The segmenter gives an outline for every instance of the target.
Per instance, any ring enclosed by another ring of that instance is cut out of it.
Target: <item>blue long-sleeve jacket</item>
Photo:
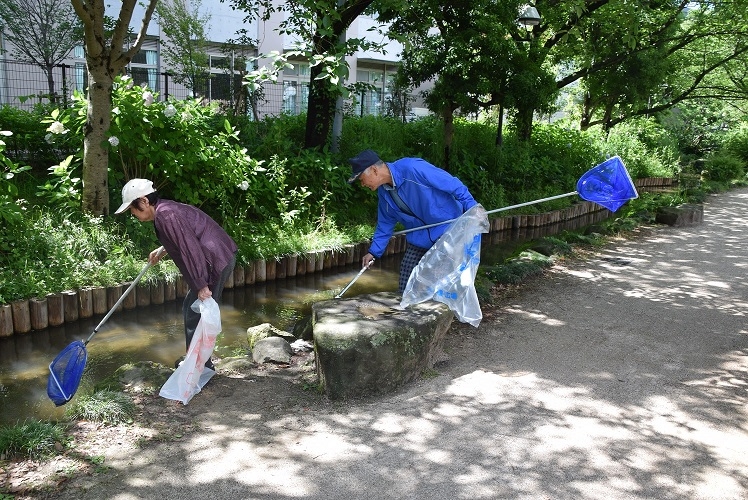
[[[391,173],[394,187],[399,195],[415,216],[406,215],[396,204],[383,185],[378,188],[378,207],[377,224],[369,251],[375,258],[381,258],[394,231],[396,223],[400,222],[407,229],[431,224],[457,218],[477,203],[467,188],[461,181],[444,170],[437,167],[420,158],[404,158],[387,164]],[[427,249],[431,247],[450,225],[444,224],[430,228],[413,231],[406,234],[406,239],[410,244]]]

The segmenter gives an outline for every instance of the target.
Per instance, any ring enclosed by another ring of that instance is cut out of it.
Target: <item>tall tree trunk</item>
[[[451,154],[451,147],[453,142],[454,132],[454,110],[456,107],[450,103],[450,104],[445,105],[443,113],[444,127],[444,155],[442,168],[449,171]]]
[[[107,141],[106,132],[109,128],[111,117],[113,81],[114,76],[100,68],[89,69],[89,94],[86,123],[84,133],[83,189],[82,210],[97,215],[109,215],[108,162],[108,148],[102,145]]]
[[[518,107],[516,115],[516,124],[518,139],[525,142],[530,140],[532,132],[534,109],[530,106],[525,106],[521,107]]]
[[[305,148],[310,149],[320,149],[325,146],[331,130],[335,109],[336,98],[330,90],[330,85],[329,81],[325,79],[317,80],[316,77],[320,72],[319,67],[314,67],[310,73],[310,89],[306,121],[305,138]]]
[[[48,63],[45,70],[46,73],[49,93],[49,97],[50,103],[55,104],[57,101],[57,97],[58,97],[55,93],[55,84],[54,80],[53,71],[54,66]],[[62,90],[65,91],[65,89]]]

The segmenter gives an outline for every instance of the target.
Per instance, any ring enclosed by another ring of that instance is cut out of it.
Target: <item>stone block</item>
[[[665,207],[658,209],[655,218],[656,222],[676,227],[691,226],[703,223],[703,205],[695,204],[684,204],[676,207]]]
[[[389,392],[402,385],[415,379],[425,370],[433,367],[443,354],[443,341],[454,317],[453,312],[444,304],[433,301],[427,301],[410,307],[404,310],[399,308],[400,297],[395,293],[383,292],[346,299],[337,299],[318,302],[312,305],[313,334],[318,376],[329,398],[335,399]]]

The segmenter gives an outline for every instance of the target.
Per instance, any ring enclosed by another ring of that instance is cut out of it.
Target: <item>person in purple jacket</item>
[[[373,259],[382,257],[398,221],[407,229],[434,224],[458,218],[477,203],[467,188],[458,178],[420,158],[405,158],[385,164],[373,150],[367,149],[348,160],[352,168],[352,175],[348,180],[349,184],[359,180],[362,186],[377,191],[378,197],[377,223],[368,253],[362,257],[362,267],[367,267]],[[432,227],[406,232],[407,247],[401,262],[399,278],[399,294],[403,293],[411,273],[424,255],[447,229],[450,224],[443,224]]]
[[[193,206],[166,199],[161,199],[153,186],[152,181],[144,179],[131,179],[122,189],[122,204],[114,213],[119,214],[129,209],[132,215],[142,222],[153,221],[156,234],[165,251],[153,250],[149,256],[149,262],[155,265],[166,253],[170,256],[189,285],[189,291],[184,299],[183,306],[186,345],[188,350],[201,316],[199,312],[195,312],[191,307],[197,299],[205,300],[211,297],[219,303],[225,283],[235,266],[237,246],[233,239],[210,217],[204,212]],[[208,360],[205,366],[214,370],[212,361]]]

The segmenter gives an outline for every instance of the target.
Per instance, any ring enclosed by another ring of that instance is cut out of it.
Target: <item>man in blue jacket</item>
[[[465,185],[454,176],[420,158],[405,158],[389,163],[384,163],[374,151],[368,149],[349,159],[353,173],[347,182],[352,183],[359,179],[362,185],[378,192],[378,203],[377,224],[369,251],[362,259],[362,265],[366,268],[374,258],[381,258],[398,222],[408,229],[434,224],[457,218],[477,203]],[[406,234],[407,247],[401,263],[399,279],[399,293],[403,293],[411,273],[423,256],[446,230],[450,224],[442,224],[438,226],[416,230]]]

